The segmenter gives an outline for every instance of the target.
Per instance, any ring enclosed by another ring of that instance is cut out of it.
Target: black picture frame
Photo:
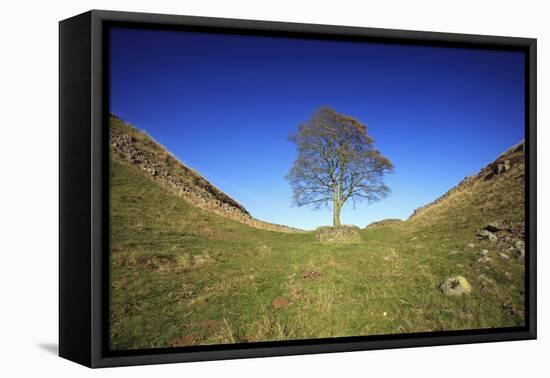
[[[90,367],[102,367],[288,355],[504,341],[536,339],[536,305],[536,39],[396,30],[229,19],[92,10],[59,23],[59,159],[59,213],[59,356]],[[524,51],[526,60],[525,87],[526,183],[526,296],[526,327],[463,331],[456,331],[379,336],[364,336],[323,339],[189,347],[126,351],[110,351],[108,347],[108,252],[109,248],[108,199],[108,110],[107,29],[113,25],[157,29],[213,31],[217,32],[339,40],[370,41],[405,44]]]

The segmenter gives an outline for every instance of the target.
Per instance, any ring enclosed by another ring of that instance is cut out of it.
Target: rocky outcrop
[[[505,259],[512,257],[519,259],[523,258],[525,255],[525,221],[508,221],[498,220],[490,223],[482,229],[478,230],[476,234],[482,240],[487,240],[491,241],[498,256]]]
[[[490,180],[497,176],[504,174],[516,165],[524,161],[524,152],[525,144],[523,140],[522,141],[504,152],[494,161],[483,168],[477,174],[465,177],[458,185],[448,191],[443,195],[432,202],[428,204],[415,209],[408,219],[413,219],[447,198],[451,195],[462,191],[471,186],[478,180]]]
[[[271,231],[286,232],[303,232],[301,230],[282,225],[274,224],[254,219],[243,206],[224,193],[197,173],[179,161],[146,134],[125,123],[116,116],[110,116],[110,142],[111,154],[128,162],[140,169],[145,175],[193,205],[200,208],[216,214],[248,225],[257,228]]]

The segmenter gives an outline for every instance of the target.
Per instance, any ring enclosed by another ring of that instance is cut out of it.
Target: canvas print
[[[362,336],[469,331],[525,326],[525,53],[483,49],[171,30],[112,27],[108,34],[109,140],[109,347],[116,351]]]

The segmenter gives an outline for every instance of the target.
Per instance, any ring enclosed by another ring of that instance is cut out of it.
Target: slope
[[[111,215],[110,326],[111,346],[116,349],[148,348],[360,335],[371,335],[518,326],[524,323],[524,260],[515,257],[507,248],[522,236],[509,231],[523,221],[522,153],[507,169],[494,176],[479,176],[467,186],[448,195],[404,222],[387,224],[361,231],[361,243],[350,245],[319,244],[312,232],[297,233],[277,232],[257,228],[197,206],[127,157],[114,153],[111,162]],[[474,288],[469,296],[449,297],[442,294],[438,286],[447,278],[459,274],[464,276]],[[496,242],[479,238],[477,231],[495,220],[504,225]]]
[[[170,191],[193,205],[230,219],[262,229],[284,232],[300,232],[301,230],[258,220],[252,217],[246,209],[240,204],[221,191],[199,174],[179,161],[170,153],[149,136],[123,121],[115,115],[110,115],[110,136],[111,158],[126,160],[136,166],[149,178],[159,183]]]

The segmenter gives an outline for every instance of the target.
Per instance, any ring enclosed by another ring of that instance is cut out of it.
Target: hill
[[[401,219],[395,218],[391,218],[389,219],[385,219],[378,221],[373,222],[367,225],[366,228],[373,228],[386,226],[403,222]]]
[[[415,210],[409,219],[420,218],[424,216],[432,217],[442,209],[444,209],[452,203],[463,200],[467,197],[477,193],[481,195],[475,196],[478,200],[478,203],[484,208],[490,209],[498,207],[495,203],[483,204],[484,200],[497,194],[504,189],[507,184],[517,184],[524,181],[524,141],[521,142],[505,151],[495,160],[480,170],[477,174],[465,177],[457,186],[451,189],[442,196],[428,204]],[[511,194],[508,198],[514,201],[519,198]],[[517,190],[522,185],[513,185],[512,189]],[[506,201],[501,205],[511,205],[510,201]],[[514,206],[510,206],[509,209],[514,209]],[[499,206],[504,209],[506,206]]]
[[[164,148],[143,132],[126,123],[116,116],[110,115],[110,143],[112,156],[129,162],[140,169],[144,175],[158,183],[185,200],[195,206],[225,217],[244,223],[257,228],[283,232],[298,232],[302,230],[261,221],[253,218],[245,208],[216,187],[199,174],[178,160]]]
[[[320,243],[313,232],[291,232],[283,226],[256,228],[244,207],[210,184],[197,173],[179,163],[150,138],[112,117],[111,200],[110,341],[114,349],[127,349],[361,335],[372,335],[518,326],[524,324],[524,262],[522,256],[524,209],[524,160],[521,148],[514,148],[436,201],[402,222],[390,222],[360,230],[360,243],[344,245]],[[440,287],[450,277],[461,276],[471,284],[470,295],[446,296]],[[169,177],[179,180],[177,186],[171,186]]]

